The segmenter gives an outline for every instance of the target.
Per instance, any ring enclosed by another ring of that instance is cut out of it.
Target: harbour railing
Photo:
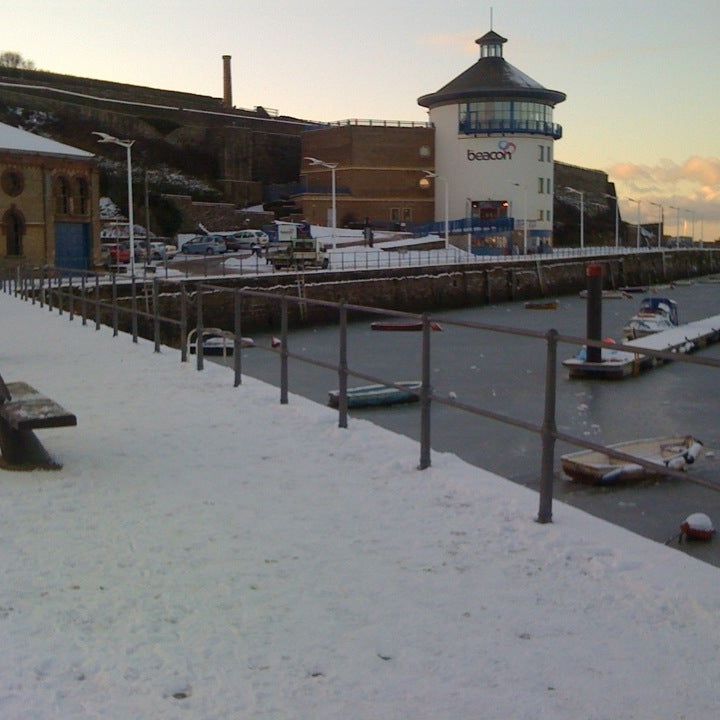
[[[544,397],[542,417],[530,420],[437,394],[433,389],[431,368],[432,326],[438,321],[429,313],[417,314],[389,309],[316,299],[268,291],[227,287],[203,282],[195,283],[190,291],[183,280],[176,281],[177,313],[175,317],[162,316],[159,311],[160,279],[144,280],[131,277],[130,308],[120,302],[115,275],[111,279],[110,299],[102,298],[100,274],[66,269],[17,267],[14,272],[5,271],[0,277],[2,291],[52,312],[66,313],[71,321],[80,316],[83,326],[93,319],[96,331],[100,329],[104,315],[109,318],[114,336],[118,336],[121,316],[130,329],[133,342],[138,342],[139,326],[142,321],[147,338],[153,340],[154,352],[161,353],[161,338],[163,325],[179,338],[180,362],[188,362],[188,329],[195,329],[195,363],[198,371],[204,370],[205,302],[212,296],[227,296],[232,302],[233,327],[222,330],[233,344],[233,387],[242,385],[242,351],[243,301],[259,297],[279,308],[279,341],[255,345],[257,349],[279,357],[279,403],[289,404],[290,360],[338,373],[338,427],[348,428],[348,379],[353,378],[408,392],[394,381],[352,366],[348,345],[348,317],[350,313],[422,323],[417,350],[420,359],[421,381],[419,389],[412,391],[419,399],[419,469],[423,470],[431,466],[432,424],[432,406],[439,405],[535,434],[541,441],[538,523],[551,523],[555,467],[555,444],[560,441],[642,466],[655,474],[691,482],[715,490],[720,490],[720,485],[702,479],[560,430],[556,418],[558,359],[558,344],[625,351],[637,355],[639,347],[560,334],[557,330],[538,331],[491,324],[441,318],[444,326],[529,338],[542,346],[545,359],[544,383],[538,390]],[[291,306],[296,306],[301,317],[308,306],[315,306],[335,315],[338,332],[335,363],[292,351],[289,318]],[[642,348],[642,354],[661,362],[677,362],[720,369],[720,359]],[[403,369],[407,366],[407,357],[400,362]]]

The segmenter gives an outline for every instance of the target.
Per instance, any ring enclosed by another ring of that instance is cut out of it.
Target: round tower
[[[503,56],[504,37],[491,30],[476,41],[481,51],[478,61],[438,91],[419,97],[417,103],[429,109],[429,118],[435,128],[435,174],[447,182],[435,184],[436,221],[444,221],[444,194],[447,188],[450,220],[471,219],[480,228],[487,226],[487,235],[495,227],[502,231],[514,227],[516,244],[527,243],[529,249],[536,248],[541,241],[550,243],[552,234],[554,178],[554,141],[562,137],[562,128],[553,122],[553,107],[567,98],[563,92],[547,89],[506,61]]]

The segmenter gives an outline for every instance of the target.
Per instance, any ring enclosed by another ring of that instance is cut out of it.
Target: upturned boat
[[[395,383],[398,387],[377,384],[347,388],[347,402],[349,408],[380,406],[387,406],[402,403],[413,402],[419,400],[419,393],[421,386],[421,381],[400,381]],[[331,407],[339,407],[340,390],[331,390],[329,394],[328,403]]]

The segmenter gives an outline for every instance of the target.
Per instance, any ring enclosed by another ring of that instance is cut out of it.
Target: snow
[[[17,152],[27,152],[65,156],[70,156],[78,158],[92,158],[93,154],[47,138],[36,135],[20,128],[16,128],[0,122],[0,148]]]
[[[415,442],[351,416],[349,429],[338,429],[336,411],[293,395],[281,406],[278,389],[247,377],[234,389],[230,370],[207,361],[203,373],[179,361],[179,353],[100,330],[2,294],[0,324],[5,338],[0,368],[6,382],[25,380],[78,416],[78,427],[37,431],[48,450],[65,464],[61,471],[3,472],[0,482],[0,646],[0,716],[5,720],[60,718],[318,720],[381,718],[388,720],[648,719],[716,716],[720,691],[717,660],[720,617],[717,568],[556,502],[552,525],[533,522],[539,500],[534,492],[447,455],[434,452],[429,470],[417,471],[419,449]]]

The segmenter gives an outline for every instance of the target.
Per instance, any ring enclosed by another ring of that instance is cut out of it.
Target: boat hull
[[[422,321],[402,322],[395,322],[377,321],[370,324],[371,329],[375,331],[413,332],[422,331],[423,327]],[[430,328],[434,331],[442,331],[442,328],[440,324],[436,322],[430,322]]]
[[[387,406],[403,403],[416,402],[419,398],[420,382],[413,381],[411,382],[400,382],[395,384],[403,386],[403,389],[381,385],[372,385],[349,388],[347,392],[347,398],[348,408],[372,407]],[[328,392],[328,404],[332,407],[339,408],[339,389]]]

